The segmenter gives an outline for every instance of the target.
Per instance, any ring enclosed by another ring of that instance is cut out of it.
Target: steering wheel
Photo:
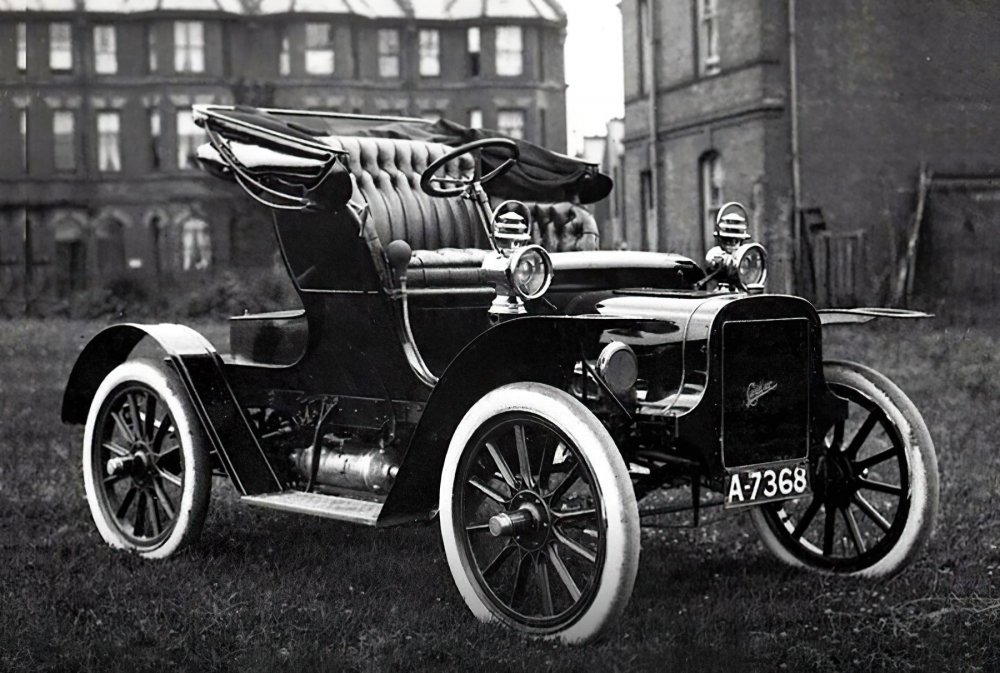
[[[519,147],[513,140],[502,138],[485,138],[468,143],[458,147],[432,162],[421,175],[420,185],[423,191],[430,196],[443,198],[458,196],[464,193],[474,184],[484,184],[509,172],[519,159]],[[444,165],[469,152],[475,152],[474,172],[472,178],[441,176],[435,175]],[[508,151],[509,155],[501,164],[486,175],[482,175],[482,149],[494,148]]]

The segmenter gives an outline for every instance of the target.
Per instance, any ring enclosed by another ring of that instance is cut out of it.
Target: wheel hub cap
[[[534,551],[544,546],[549,536],[551,516],[543,499],[537,494],[531,491],[520,492],[511,500],[509,509],[490,518],[489,523],[489,531],[495,537],[512,537],[518,545],[527,550]]]

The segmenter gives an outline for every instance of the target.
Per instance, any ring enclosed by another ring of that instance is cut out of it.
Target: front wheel
[[[113,547],[129,550],[148,558],[166,558],[194,541],[199,534],[207,511],[211,484],[211,472],[206,439],[182,386],[175,375],[162,364],[143,360],[130,360],[116,367],[101,383],[91,405],[85,429],[83,452],[83,471],[87,498],[94,521],[103,539]]]
[[[498,622],[532,636],[582,643],[592,640],[621,616],[630,597],[638,565],[640,536],[637,505],[625,463],[607,430],[579,401],[560,389],[537,383],[516,383],[497,388],[478,401],[464,416],[449,445],[440,488],[440,514],[443,543],[454,580],[471,611],[483,622]]]
[[[827,432],[821,454],[813,463],[813,494],[806,498],[757,507],[750,513],[764,544],[780,559],[792,565],[835,573],[874,577],[893,576],[910,563],[932,535],[938,510],[939,486],[936,456],[931,438],[919,411],[898,387],[878,372],[854,363],[833,361],[824,364],[824,374],[830,390],[847,402],[847,417],[836,421]]]

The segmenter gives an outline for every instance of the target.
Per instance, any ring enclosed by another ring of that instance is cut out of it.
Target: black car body
[[[237,183],[274,211],[277,241],[303,308],[231,319],[231,354],[222,355],[191,329],[177,325],[119,325],[104,330],[84,349],[71,375],[63,406],[64,421],[85,424],[84,473],[94,518],[106,541],[151,557],[167,556],[197,537],[213,468],[228,475],[246,503],[379,526],[440,519],[446,552],[460,592],[477,617],[574,643],[598,636],[624,609],[637,570],[640,520],[670,508],[637,505],[671,488],[689,488],[696,515],[703,490],[718,491],[726,508],[748,508],[765,544],[787,562],[833,572],[883,576],[901,570],[930,535],[938,503],[934,449],[917,410],[894,385],[866,367],[822,360],[822,325],[831,322],[861,322],[890,312],[873,310],[819,312],[803,298],[765,294],[766,252],[748,238],[743,207],[731,203],[720,212],[716,247],[704,268],[681,255],[597,250],[597,229],[581,203],[606,196],[611,182],[594,167],[530,146],[447,125],[319,113],[205,106],[195,110],[211,141],[198,154],[205,168]],[[143,338],[158,343],[163,359],[135,364],[129,356]]]

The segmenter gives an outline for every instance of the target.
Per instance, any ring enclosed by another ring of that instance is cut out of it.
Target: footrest
[[[260,495],[243,496],[241,500],[250,505],[323,517],[352,523],[375,526],[382,507],[382,503],[330,495],[292,491],[285,492]]]

